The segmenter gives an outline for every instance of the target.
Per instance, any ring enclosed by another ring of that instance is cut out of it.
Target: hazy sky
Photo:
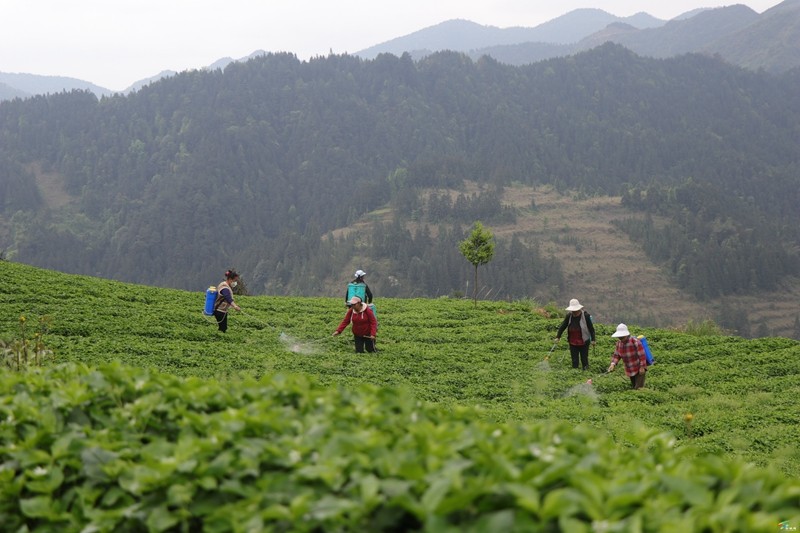
[[[88,81],[112,90],[123,90],[135,82],[167,70],[181,71],[206,66],[223,57],[238,59],[258,50],[294,52],[301,59],[333,53],[354,53],[369,47],[451,19],[466,19],[483,25],[532,27],[579,8],[599,8],[622,18],[642,11],[666,20],[698,7],[715,7],[743,3],[760,14],[781,0],[744,0],[740,2],[718,3],[714,0],[562,0],[558,2],[527,0],[410,0],[391,2],[376,0],[75,0],[0,0],[0,72],[66,76]]]

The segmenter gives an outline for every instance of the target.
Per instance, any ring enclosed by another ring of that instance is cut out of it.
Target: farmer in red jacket
[[[367,352],[375,352],[375,340],[377,329],[377,321],[374,314],[367,304],[362,301],[360,297],[354,296],[347,302],[348,310],[344,318],[332,336],[338,336],[352,321],[352,331],[354,336],[356,353],[364,353],[365,347]]]

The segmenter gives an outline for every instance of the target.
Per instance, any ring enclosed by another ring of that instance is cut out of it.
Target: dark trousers
[[[639,389],[643,388],[646,374],[637,374],[630,377],[632,389]]]
[[[219,331],[226,332],[227,328],[227,312],[223,312],[216,310],[214,312],[214,316],[218,324]]]
[[[585,344],[581,346],[569,345],[572,362],[572,368],[579,368],[579,358],[583,369],[588,369],[589,363],[588,364],[589,348],[589,344]]]
[[[375,352],[375,341],[376,340],[361,336],[354,336],[355,344],[355,349],[356,353],[364,353],[366,347],[366,352]]]

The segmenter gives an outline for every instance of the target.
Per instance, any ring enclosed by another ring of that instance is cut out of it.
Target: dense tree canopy
[[[665,227],[645,226],[629,230],[683,287],[703,297],[773,286],[783,276],[798,272],[797,246],[800,223],[800,97],[797,72],[778,77],[736,69],[714,58],[690,55],[668,60],[645,59],[610,44],[582,54],[517,68],[446,51],[415,62],[408,56],[382,55],[371,61],[338,54],[301,61],[291,54],[269,54],[213,71],[189,71],[149,85],[130,95],[99,98],[81,90],[0,103],[0,228],[0,246],[18,260],[50,268],[186,289],[202,288],[232,264],[248,273],[248,287],[255,293],[317,294],[338,277],[355,253],[385,264],[384,294],[401,296],[452,293],[464,287],[469,272],[458,259],[457,243],[464,238],[461,226],[479,218],[488,223],[514,221],[514,212],[500,205],[499,190],[512,183],[553,185],[593,193],[625,194],[627,207],[661,213],[672,221]],[[536,242],[498,240],[497,257],[486,270],[499,285],[491,297],[524,297],[564,282],[555,259],[542,259]],[[73,203],[47,210],[35,184],[35,168],[59,177]],[[376,220],[366,233],[332,237],[331,230],[346,227],[382,205],[394,208],[394,222]],[[480,183],[483,191],[451,197],[420,194],[427,188],[463,189],[464,179]],[[440,229],[409,232],[408,220]],[[520,268],[535,270],[527,280],[511,281]]]

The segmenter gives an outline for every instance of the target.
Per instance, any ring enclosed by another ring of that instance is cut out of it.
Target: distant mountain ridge
[[[0,82],[0,101],[13,99],[18,97],[23,98],[30,96],[30,94],[20,90],[3,82]]]
[[[768,71],[779,71],[800,67],[800,0],[787,0],[766,11],[751,24],[734,33],[720,37],[703,51],[710,54],[717,50],[724,50],[723,57],[730,62],[754,70],[762,68]]]
[[[546,43],[552,45],[566,45],[573,44],[615,22],[623,22],[639,28],[650,28],[662,26],[666,22],[642,12],[630,17],[618,17],[599,9],[584,8],[575,10],[533,28],[519,27],[500,28],[482,25],[464,20],[450,20],[368,48],[355,53],[360,57],[371,59],[382,53],[391,53],[398,56],[406,52],[414,54],[421,51],[432,52],[443,50],[449,50],[469,53],[484,48],[532,43]]]
[[[0,72],[0,100],[5,100],[16,97],[27,97],[39,94],[56,93],[76,89],[89,90],[99,96],[110,96],[113,91],[86,81],[69,77],[40,75],[24,73],[6,73]],[[6,94],[11,95],[6,98]]]
[[[460,19],[450,20],[364,49],[352,54],[370,60],[385,52],[398,56],[408,53],[416,59],[437,51],[450,50],[466,53],[475,59],[485,54],[507,64],[520,65],[577,53],[610,41],[623,45],[638,54],[656,57],[669,57],[685,53],[717,54],[732,63],[753,70],[764,69],[771,72],[782,72],[800,65],[800,0],[786,0],[760,14],[741,4],[716,9],[699,8],[684,13],[667,22],[643,12],[627,17],[618,17],[600,9],[588,8],[577,9],[532,28],[520,27],[498,28]],[[174,75],[175,71],[166,71],[133,83],[123,91],[113,91],[86,81],[67,77],[12,73],[0,73],[0,101],[9,99],[78,89],[91,91],[98,96],[110,95],[116,92],[127,94],[157,80]],[[208,70],[221,69],[235,61],[244,61],[266,52],[260,50],[240,59],[222,58],[208,66]]]
[[[138,90],[150,83],[155,82],[161,79],[170,77],[176,75],[178,72],[170,70],[165,70],[152,77],[143,79],[136,82],[122,92],[127,93]]]
[[[128,94],[134,92],[151,83],[176,75],[178,72],[171,70],[165,70],[153,76],[138,80],[122,91],[114,91],[83,80],[69,77],[40,75],[24,73],[0,73],[0,101],[29,97],[42,94],[50,94],[74,90],[89,90],[99,97],[104,96],[109,96],[116,93]],[[205,68],[205,70],[224,69],[228,64],[239,61],[244,61],[265,54],[265,50],[257,50],[246,56],[239,59],[235,59],[228,57],[221,58]]]
[[[722,38],[736,33],[758,20],[759,16],[755,11],[743,5],[734,5],[727,7],[708,10],[687,19],[670,21],[662,27],[645,29],[615,25],[584,39],[577,45],[576,50],[588,50],[609,41],[621,44],[640,55],[662,58],[688,53],[720,51],[712,44]]]
[[[622,45],[639,55],[658,58],[672,57],[688,53],[718,55],[732,64],[753,70],[763,69],[773,73],[784,72],[800,66],[800,0],[786,0],[760,14],[741,4],[718,8],[693,10],[666,22],[642,13],[626,18],[615,17],[601,10],[586,9],[576,10],[542,25],[521,32],[488,27],[460,26],[461,32],[473,34],[473,47],[466,46],[464,35],[444,46],[430,46],[431,43],[441,43],[452,30],[452,24],[443,23],[355,53],[362,57],[373,57],[378,53],[393,53],[398,56],[407,51],[416,58],[444,49],[464,52],[474,59],[487,55],[510,65],[523,65],[550,58],[571,55],[611,42]],[[496,42],[488,46],[482,46],[488,35],[496,35]],[[527,39],[516,43],[510,42],[519,37]]]

